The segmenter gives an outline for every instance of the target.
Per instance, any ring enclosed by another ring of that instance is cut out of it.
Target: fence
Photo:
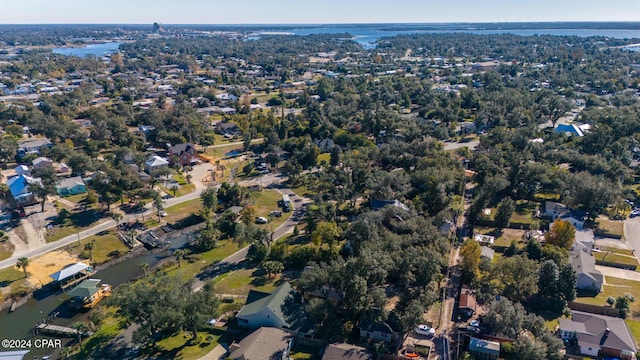
[[[608,316],[619,317],[619,310],[615,308],[607,306],[603,306],[573,302],[569,302],[569,308],[573,310]]]

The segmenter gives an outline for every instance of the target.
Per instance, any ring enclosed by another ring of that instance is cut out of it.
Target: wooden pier
[[[78,332],[76,329],[55,325],[43,323],[36,325],[35,330],[36,334],[43,333],[57,335],[61,335],[69,337],[73,337],[77,336]],[[90,336],[94,333],[90,331],[84,331],[80,333],[83,336]]]

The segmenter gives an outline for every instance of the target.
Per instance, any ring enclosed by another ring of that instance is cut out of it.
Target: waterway
[[[53,53],[58,54],[69,56],[85,57],[92,56],[100,57],[111,54],[119,50],[119,46],[123,43],[119,42],[108,42],[106,43],[91,44],[80,47],[68,47],[56,48],[52,49]]]
[[[49,323],[62,326],[69,326],[82,318],[86,314],[71,312],[65,303],[69,298],[63,293],[57,293],[38,299],[36,295],[25,304],[19,307],[13,313],[7,313],[5,309],[0,316],[0,339],[27,339],[33,337],[33,326],[51,314],[59,311],[59,316]],[[162,260],[172,256],[172,251],[182,247],[187,243],[187,234],[181,234],[168,238],[172,244],[168,249],[155,251],[145,251],[131,258],[115,264],[93,275],[92,278],[101,279],[103,283],[111,284],[114,289],[118,286],[142,275],[141,264],[147,263],[151,268]],[[50,354],[52,351],[38,351],[34,350],[24,358]]]
[[[298,35],[325,34],[336,34],[347,33],[353,35],[352,39],[361,45],[366,49],[371,49],[375,48],[377,41],[384,37],[390,37],[398,35],[417,34],[442,34],[461,33],[485,35],[504,34],[511,34],[523,36],[543,35],[588,37],[597,36],[620,39],[640,38],[640,30],[628,29],[583,29],[579,28],[571,29],[545,29],[541,28],[531,29],[452,29],[454,30],[441,29],[419,30],[421,29],[408,30],[390,30],[388,25],[362,25],[354,26],[326,25],[328,26],[310,27],[302,27],[298,28],[294,27],[282,29],[277,32],[279,34]],[[266,35],[275,33],[266,31],[258,34]]]

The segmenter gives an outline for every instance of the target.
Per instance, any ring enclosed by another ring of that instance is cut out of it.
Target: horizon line
[[[108,22],[92,23],[70,22],[66,23],[0,23],[0,26],[19,26],[42,25],[117,25],[121,26],[128,25],[147,25],[155,23],[164,25],[179,26],[187,25],[194,26],[258,26],[275,25],[279,26],[338,25],[435,25],[477,24],[574,24],[581,23],[600,24],[615,23],[622,24],[626,23],[631,24],[640,24],[640,20],[613,20],[609,21],[597,20],[573,20],[569,21],[557,20],[540,20],[538,21],[475,21],[471,22],[467,21],[433,22],[340,22],[334,23],[326,22],[292,23],[165,23],[160,21],[139,23],[112,23]]]

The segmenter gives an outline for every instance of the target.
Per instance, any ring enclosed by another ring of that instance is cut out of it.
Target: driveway
[[[640,273],[635,271],[621,269],[612,267],[597,265],[596,264],[595,268],[600,271],[603,275],[622,279],[636,281],[640,281]]]
[[[636,217],[634,218],[630,218],[624,221],[624,237],[632,248],[636,257],[640,262],[640,217]]]
[[[467,147],[471,150],[475,150],[475,148],[479,145],[480,141],[478,140],[472,140],[474,141],[464,142],[450,142],[444,143],[443,149],[446,151],[456,150],[457,149]]]

